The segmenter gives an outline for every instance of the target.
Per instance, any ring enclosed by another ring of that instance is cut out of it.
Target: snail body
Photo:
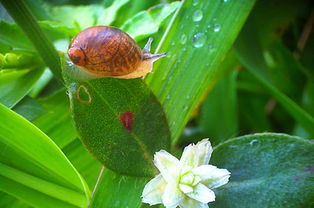
[[[127,79],[142,77],[152,71],[152,63],[161,57],[165,56],[165,53],[159,54],[152,54],[149,52],[152,39],[150,39],[142,51],[132,38],[126,33],[116,28],[108,26],[93,26],[82,31],[74,37],[70,44],[68,51],[68,55],[71,61],[93,77],[100,77],[104,76]]]

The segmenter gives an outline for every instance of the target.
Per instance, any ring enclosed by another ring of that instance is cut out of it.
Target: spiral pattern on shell
[[[73,63],[80,66],[85,70],[91,73],[106,76],[117,76],[126,75],[136,70],[142,60],[143,55],[141,50],[130,36],[124,32],[116,28],[107,26],[94,26],[84,30],[74,37],[69,47],[68,54]]]

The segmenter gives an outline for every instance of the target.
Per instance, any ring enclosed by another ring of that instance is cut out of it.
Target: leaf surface
[[[229,183],[213,191],[217,194],[216,200],[213,204],[213,207],[221,207],[225,208],[234,207],[235,203],[237,207],[266,208],[288,208],[311,207],[311,203],[314,196],[313,192],[314,186],[313,178],[314,144],[311,142],[301,138],[283,134],[267,133],[262,134],[255,134],[241,137],[229,140],[215,147],[212,158],[210,163],[215,165],[220,168],[227,168],[231,173],[231,177]]]
[[[167,52],[167,57],[158,61],[154,65],[154,73],[150,74],[146,79],[149,86],[163,105],[168,119],[171,131],[173,143],[176,143],[182,131],[194,109],[200,101],[202,95],[207,91],[207,86],[211,86],[217,79],[219,72],[218,67],[231,46],[255,2],[254,0],[234,1],[223,1],[219,0],[203,1],[197,1],[187,0],[182,2],[181,6],[174,16],[157,50],[159,52]]]
[[[57,146],[42,132],[27,120],[0,104],[0,147],[1,151],[0,164],[0,189],[18,198],[23,200],[36,207],[41,207],[44,199],[51,201],[51,207],[58,207],[62,204],[68,204],[64,207],[84,207],[87,203],[89,195],[89,190],[84,181],[72,165]]]

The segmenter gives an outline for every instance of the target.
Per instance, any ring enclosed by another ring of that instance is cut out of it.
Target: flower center
[[[184,193],[189,193],[193,192],[194,186],[198,184],[201,180],[198,176],[195,175],[190,171],[187,172],[181,175],[179,182],[179,186],[180,190]]]

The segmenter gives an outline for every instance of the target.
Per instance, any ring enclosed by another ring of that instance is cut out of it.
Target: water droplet
[[[216,20],[217,22],[217,18],[213,18],[214,23]]]
[[[166,97],[166,98],[168,101],[171,97],[169,93]]]
[[[183,44],[185,44],[187,40],[187,36],[184,34],[182,34],[180,39],[180,43]]]
[[[197,10],[193,13],[192,18],[194,22],[200,22],[198,21],[202,20],[203,16],[203,14],[201,10]]]
[[[188,95],[187,94],[186,99],[190,99],[191,97],[192,96]]]
[[[174,126],[176,123],[174,120],[171,125]]]
[[[219,32],[221,28],[221,25],[219,24],[215,24],[213,29],[215,33],[216,32]]]
[[[189,110],[188,109],[188,106],[184,106],[183,109],[185,111]]]
[[[193,37],[192,43],[195,48],[199,48],[203,47],[206,41],[206,37],[207,38],[205,34],[200,32],[200,33],[195,34]]]
[[[207,27],[207,28],[211,28],[211,27],[210,23]]]
[[[230,0],[223,0],[223,2],[228,2]]]
[[[193,0],[192,4],[193,6],[197,6],[199,4],[199,0]]]

